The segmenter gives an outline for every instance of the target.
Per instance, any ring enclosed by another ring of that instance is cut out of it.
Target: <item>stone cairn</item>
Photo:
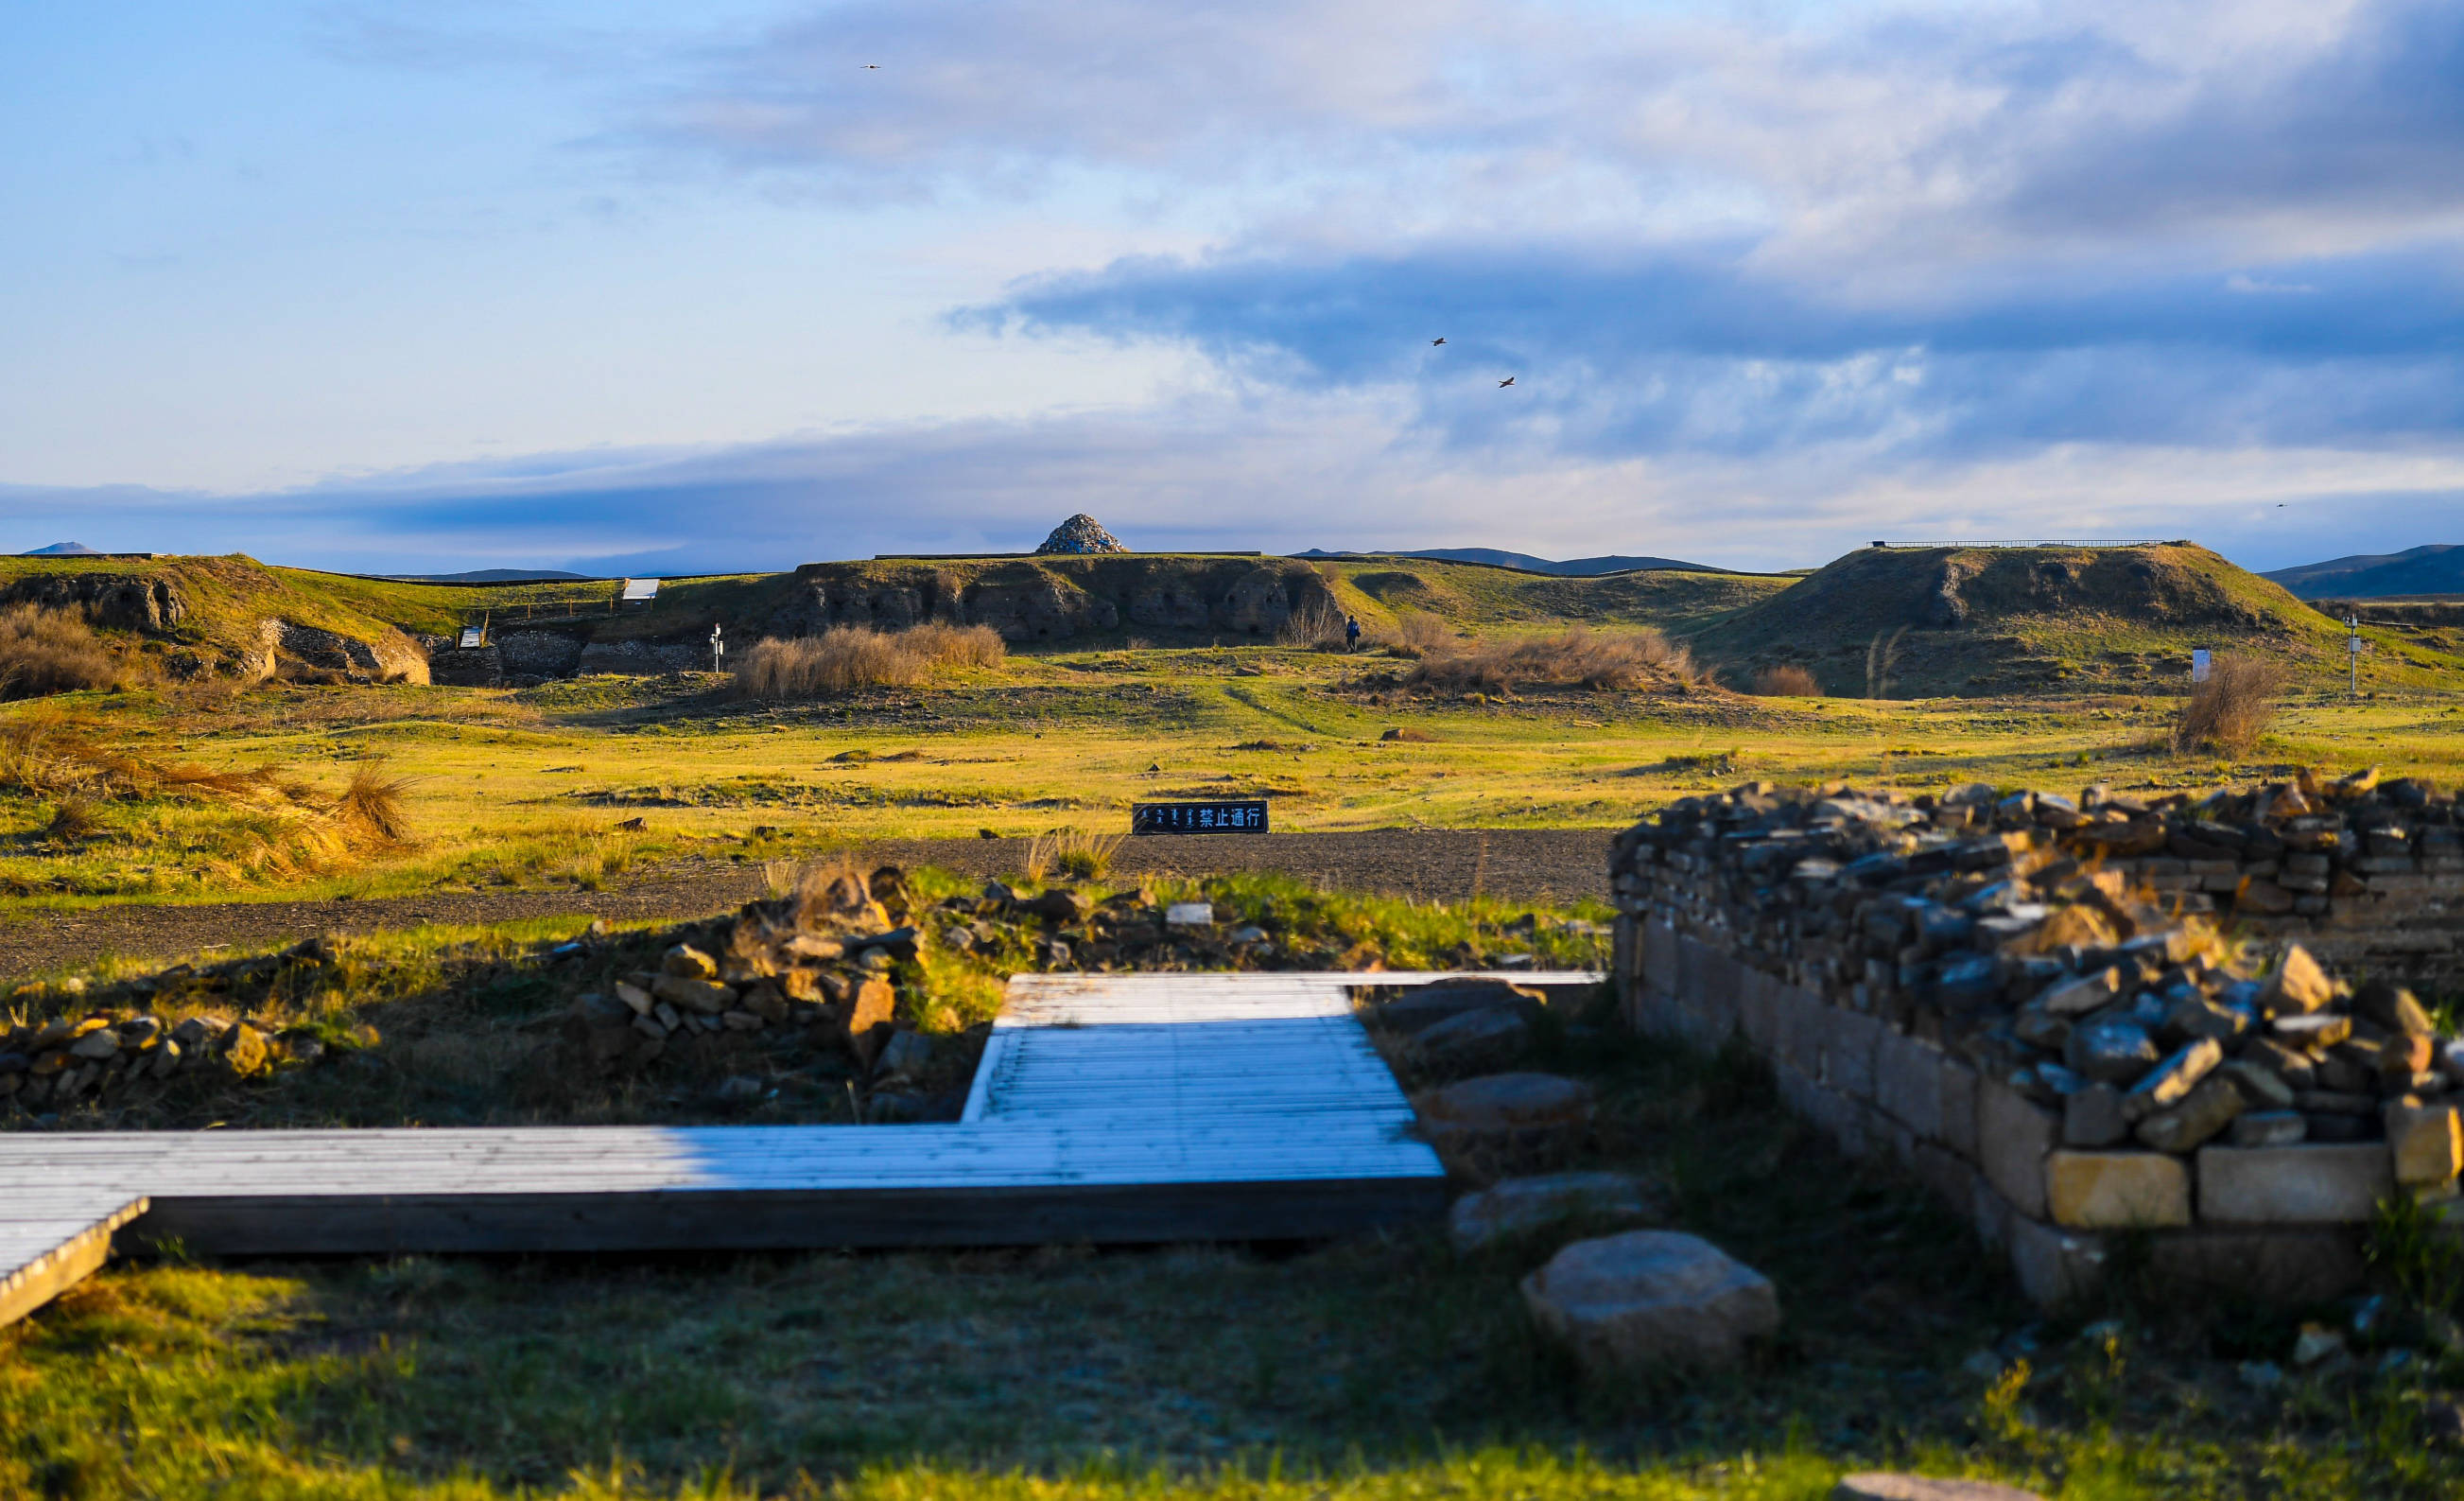
[[[867,878],[853,870],[809,878],[793,894],[747,904],[735,918],[719,921],[702,944],[683,940],[665,949],[658,971],[631,971],[604,992],[585,992],[575,998],[566,1026],[568,1039],[598,1066],[639,1067],[660,1058],[672,1043],[701,1034],[789,1027],[814,1032],[869,1071],[899,1033],[894,1021],[897,994],[889,974],[898,962],[917,958],[918,929],[893,923],[875,888],[904,908],[901,874],[887,866]]]
[[[1130,550],[1089,515],[1081,513],[1070,517],[1050,532],[1045,540],[1035,550],[1036,555],[1076,555],[1126,553]]]
[[[2143,802],[2092,788],[2079,799],[1971,785],[1935,797],[1750,783],[1725,794],[1683,799],[1618,837],[1612,861],[1619,920],[1614,978],[1630,1020],[1714,1047],[1739,1031],[1771,1061],[1783,1096],[1854,1153],[1888,1148],[2012,1255],[2031,1294],[2055,1303],[2098,1275],[2107,1249],[2099,1232],[2155,1230],[2159,1270],[2278,1282],[2255,1291],[2317,1291],[2356,1272],[2350,1230],[2397,1192],[2446,1210],[2464,1164],[2464,1046],[2440,1035],[2412,993],[2383,974],[2357,986],[2329,973],[2301,942],[2246,919],[2296,911],[2321,924],[2388,890],[2421,901],[2464,898],[2454,800],[2423,784],[2364,774]],[[2341,1241],[2251,1239],[2299,1226],[2344,1226]]]

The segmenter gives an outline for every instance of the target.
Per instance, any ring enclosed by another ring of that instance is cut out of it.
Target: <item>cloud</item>
[[[0,487],[11,551],[70,539],[106,549],[247,552],[272,562],[362,571],[446,571],[485,566],[561,566],[604,573],[751,571],[886,552],[1026,549],[1070,512],[1089,511],[1138,549],[1498,545],[1556,556],[1653,552],[1735,567],[1785,567],[1818,563],[1876,537],[2192,536],[2260,567],[2419,540],[2422,518],[2452,514],[2464,493],[2464,451],[2365,454],[2334,449],[2054,445],[1994,458],[1871,460],[1857,444],[1813,441],[1756,454],[1570,455],[1550,432],[1506,429],[1473,451],[1433,443],[1406,407],[1383,392],[1265,392],[1026,421],[920,425],[705,451],[604,451],[407,472],[273,493],[231,496]]]

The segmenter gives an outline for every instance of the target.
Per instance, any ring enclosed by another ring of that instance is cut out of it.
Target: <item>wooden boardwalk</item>
[[[1436,1156],[1411,1135],[1412,1110],[1352,1013],[1354,986],[1425,983],[1439,974],[1017,976],[957,1124],[866,1127],[627,1127],[63,1134],[0,1132],[0,1323],[21,1315],[99,1266],[121,1225],[139,1240],[174,1239],[199,1254],[599,1250],[979,1245],[1317,1237],[1437,1214],[1446,1196]],[[1596,974],[1566,972],[1510,978],[1556,985],[1595,982]]]

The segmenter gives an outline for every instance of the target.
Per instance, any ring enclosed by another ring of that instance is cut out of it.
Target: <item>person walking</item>
[[[1360,625],[1356,618],[1347,615],[1345,629],[1345,636],[1347,647],[1347,652],[1356,651],[1361,633]]]

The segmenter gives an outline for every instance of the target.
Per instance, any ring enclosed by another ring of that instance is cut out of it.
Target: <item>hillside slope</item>
[[[281,673],[371,681],[428,682],[428,651],[410,633],[422,629],[448,630],[457,616],[443,601],[423,601],[388,593],[406,587],[271,568],[244,556],[142,559],[53,555],[0,558],[0,607],[29,605],[79,617],[119,652],[175,681],[222,676],[253,681]]]
[[[1304,559],[1358,560],[1392,558],[1469,563],[1558,576],[1588,577],[1621,572],[1662,569],[1698,573],[1720,573],[1729,571],[1700,564],[1653,556],[1608,555],[1557,562],[1522,553],[1489,548],[1434,548],[1412,550],[1370,552],[1330,552],[1314,549],[1295,555]]]
[[[1848,555],[1759,603],[1687,632],[1699,655],[1740,683],[1761,669],[1785,663],[1806,666],[1832,695],[1895,696],[2186,686],[2192,648],[2266,653],[2318,678],[2343,666],[2343,630],[2282,588],[2199,546],[2181,543],[2129,547],[1867,549]],[[2389,637],[2373,659],[2373,672],[2390,686],[2455,681],[2456,660]]]
[[[2365,599],[2412,595],[2464,593],[2464,544],[2423,545],[2391,555],[2355,555],[2306,565],[2272,571],[2264,575],[2304,600]]]

